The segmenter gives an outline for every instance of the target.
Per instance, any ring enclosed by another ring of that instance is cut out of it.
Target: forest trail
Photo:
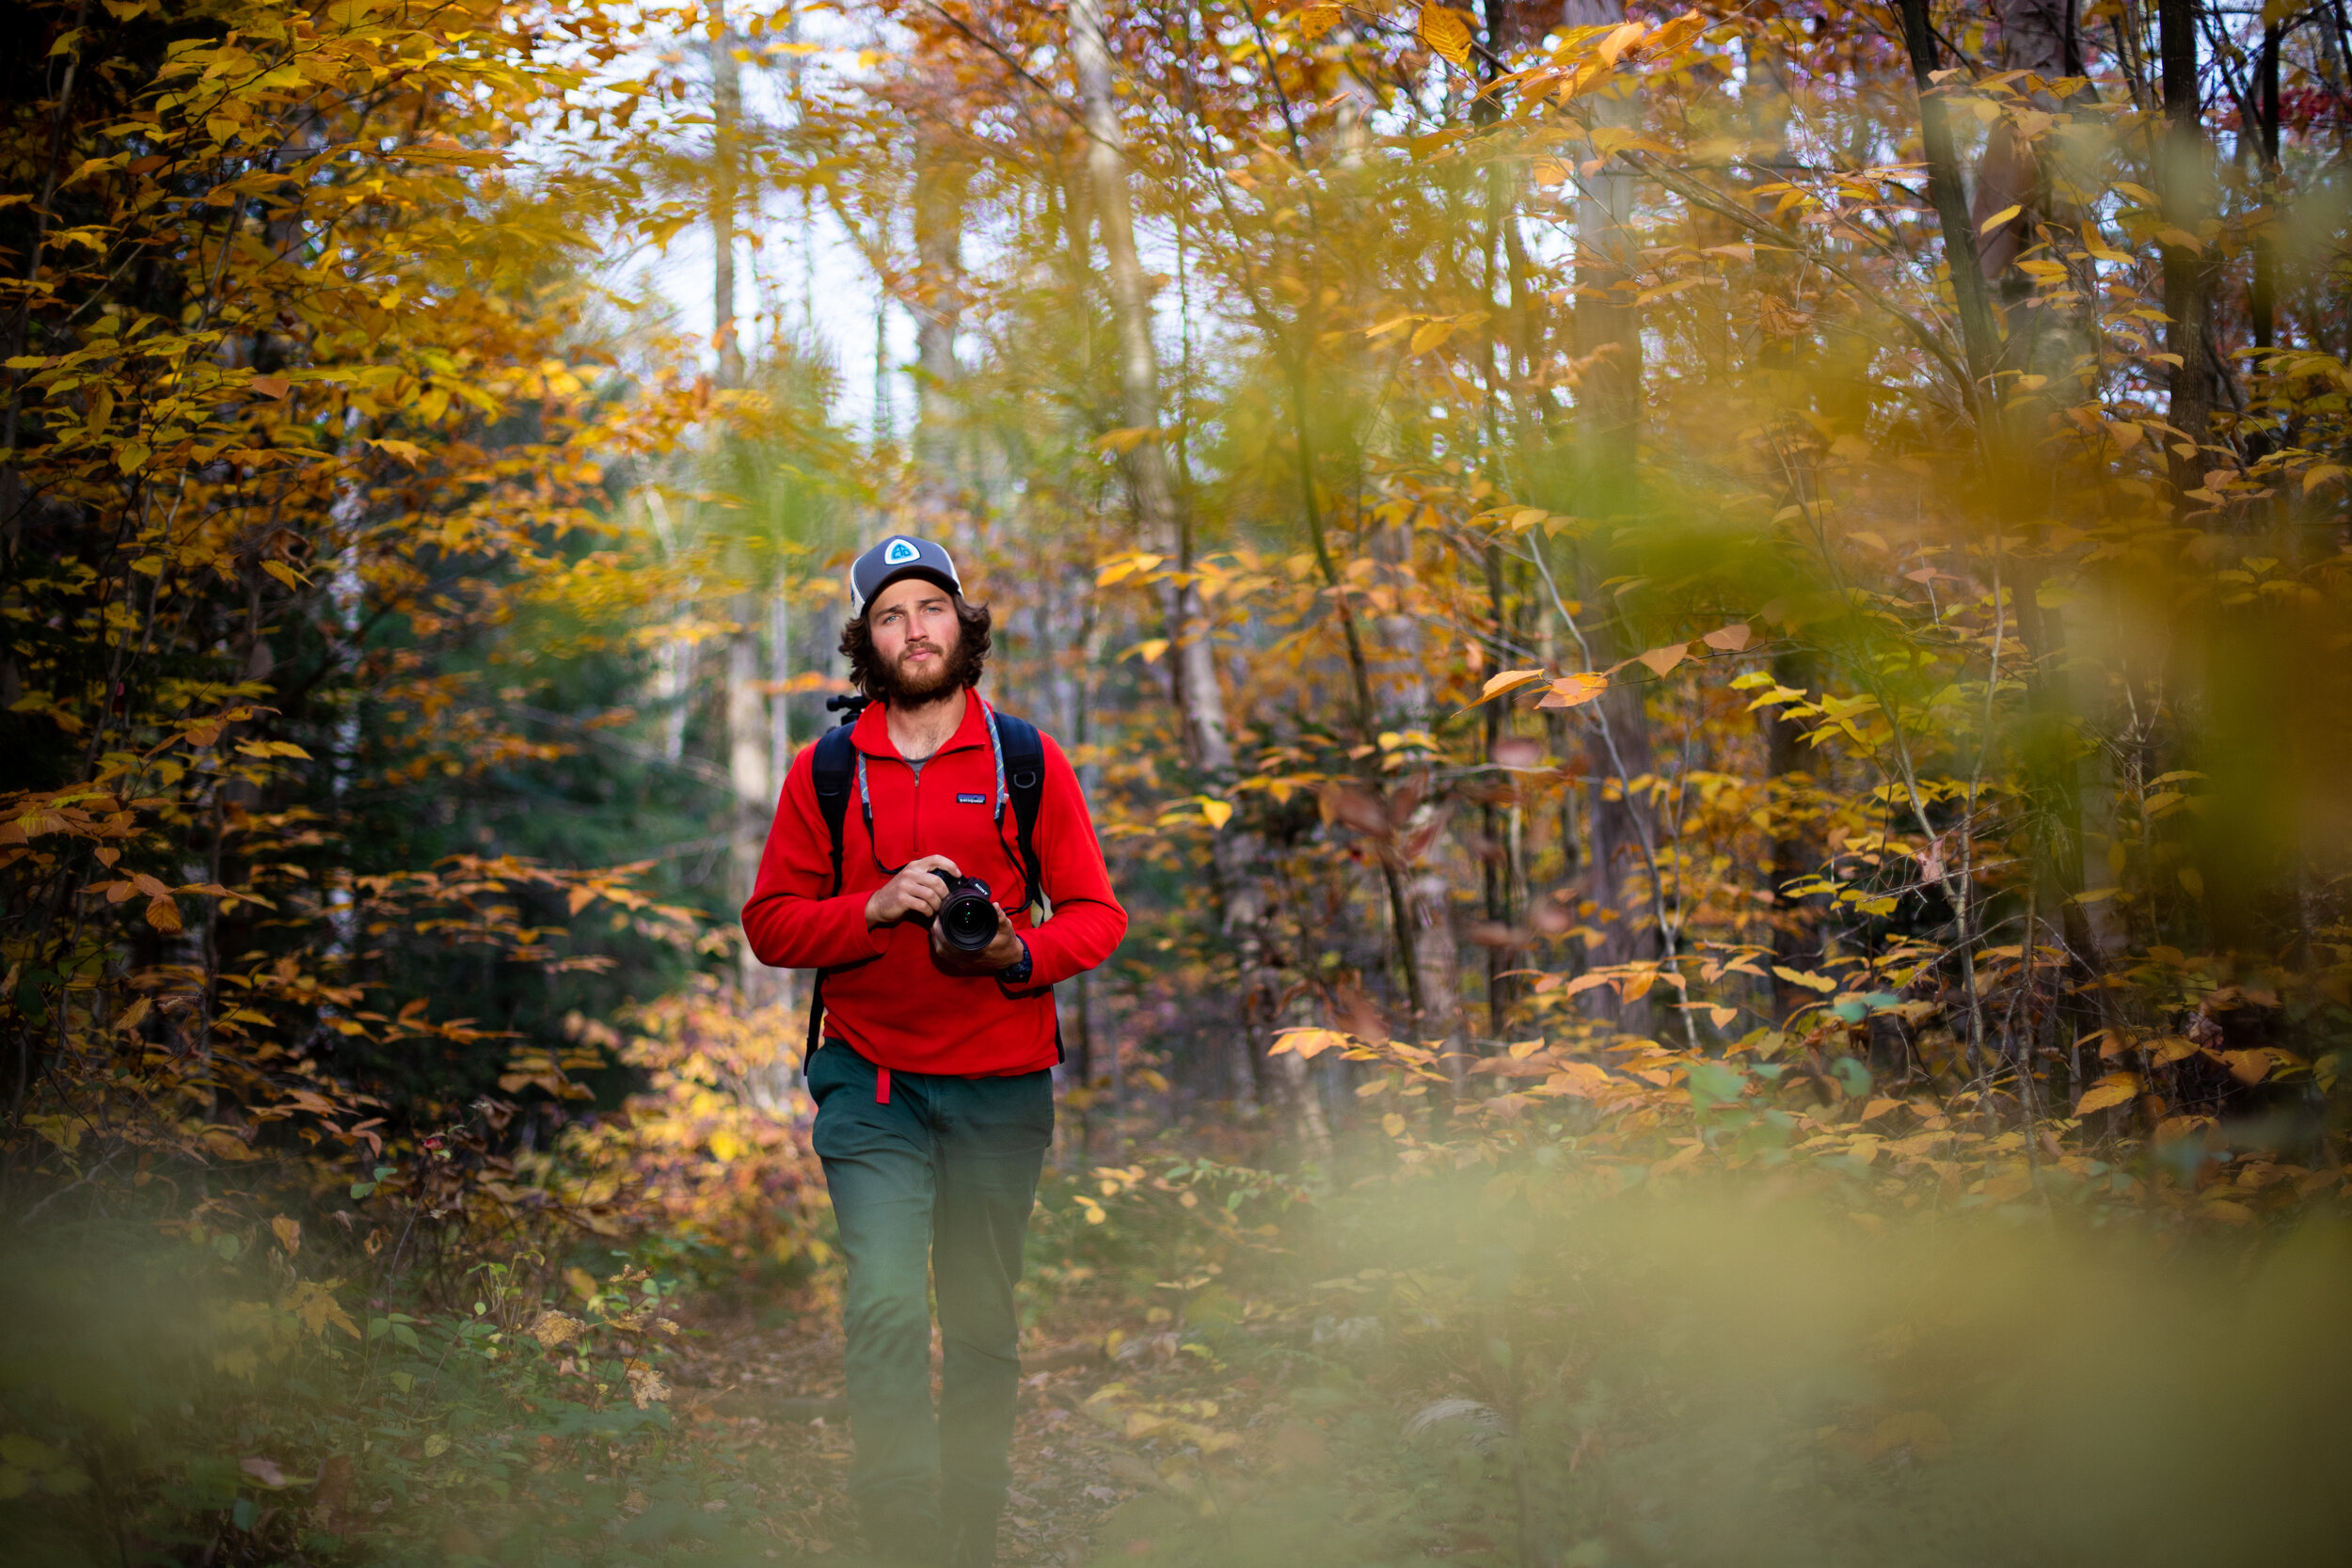
[[[1074,1302],[1049,1303],[1024,1341],[1022,1393],[1012,1450],[1014,1481],[999,1549],[1003,1566],[1083,1564],[1103,1557],[1147,1557],[1164,1519],[1134,1502],[1171,1495],[1147,1439],[1129,1438],[1130,1411],[1214,1406],[1219,1429],[1251,1431],[1279,1425],[1267,1392],[1253,1376],[1232,1377],[1200,1358],[1179,1354],[1176,1332]],[[842,1393],[841,1338],[834,1309],[759,1308],[738,1300],[689,1317],[689,1336],[675,1356],[675,1414],[694,1445],[742,1457],[744,1469],[772,1502],[764,1521],[784,1557],[855,1555],[860,1536],[844,1484],[851,1446]]]

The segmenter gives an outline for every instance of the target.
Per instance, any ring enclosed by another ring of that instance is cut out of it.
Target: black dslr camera
[[[980,879],[938,873],[947,888],[947,895],[930,923],[937,926],[948,946],[972,954],[983,951],[994,941],[998,927],[998,911],[988,884]]]

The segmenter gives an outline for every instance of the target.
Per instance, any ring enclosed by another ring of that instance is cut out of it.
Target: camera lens
[[[985,883],[974,879],[958,879],[951,882],[950,892],[935,916],[947,944],[961,951],[978,952],[987,948],[995,938],[999,918]]]

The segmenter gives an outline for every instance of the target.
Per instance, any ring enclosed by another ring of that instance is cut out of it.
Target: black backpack
[[[1030,722],[989,708],[1002,756],[1007,799],[1014,816],[1018,854],[1025,882],[1021,908],[1042,903],[1041,869],[1034,847],[1034,832],[1042,796],[1043,747],[1040,732]],[[837,896],[843,886],[844,829],[857,762],[852,727],[865,703],[836,699],[827,705],[850,709],[839,724],[814,743],[812,780],[817,800],[827,826],[832,877],[829,896]],[[821,1043],[823,979],[836,968],[857,967],[849,965],[818,969],[809,1006],[803,1072]]]

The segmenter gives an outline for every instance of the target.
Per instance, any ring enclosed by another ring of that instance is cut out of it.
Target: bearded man
[[[822,1006],[813,1000],[807,1085],[818,1108],[814,1130],[847,1261],[845,1371],[854,1449],[849,1486],[872,1548],[889,1561],[988,1568],[1009,1481],[1009,1449],[1019,1378],[1015,1297],[1028,1215],[1055,1117],[1049,1072],[1060,1054],[1051,987],[1105,960],[1126,929],[1073,769],[1049,736],[992,708],[977,692],[990,648],[990,610],[965,602],[954,561],[934,542],[895,535],[858,557],[850,573],[852,613],[840,641],[854,684],[870,701],[852,727],[799,752],[787,776],[743,924],[757,958],[772,967],[817,967]],[[936,915],[961,877],[994,890],[995,936],[976,951],[956,945]],[[933,1410],[927,1269],[935,1290],[944,1361]],[[1042,898],[1052,917],[1034,922],[1031,906]]]

